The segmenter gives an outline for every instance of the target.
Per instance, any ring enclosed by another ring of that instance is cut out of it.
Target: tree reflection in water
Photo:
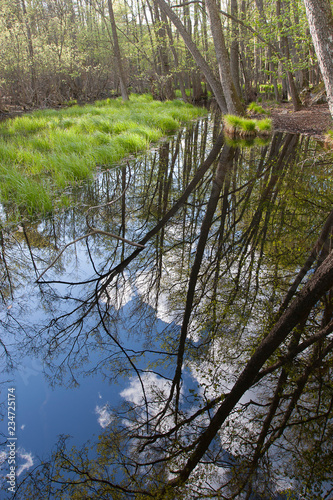
[[[78,372],[102,372],[110,381],[126,376],[129,385],[122,393],[122,403],[113,407],[108,424],[91,451],[88,446],[72,449],[66,436],[61,438],[51,459],[40,463],[23,478],[15,498],[96,498],[100,499],[187,498],[283,498],[281,491],[306,492],[306,498],[322,498],[332,488],[331,479],[333,387],[332,380],[333,319],[332,314],[333,257],[331,243],[333,218],[330,180],[331,156],[308,138],[276,132],[269,146],[239,149],[223,144],[223,135],[212,134],[206,120],[158,147],[150,156],[121,169],[101,172],[94,184],[77,191],[77,203],[87,206],[86,214],[75,208],[38,226],[28,226],[14,236],[24,248],[24,262],[16,266],[10,259],[16,252],[14,242],[2,233],[3,304],[16,294],[29,266],[39,277],[65,245],[98,227],[99,232],[67,248],[41,278],[37,279],[38,297],[34,299],[44,311],[43,327],[25,328],[26,336],[20,339],[20,347],[42,355],[51,382],[76,385]],[[73,247],[81,256],[83,249],[92,274],[80,263],[82,276],[73,264]],[[6,316],[6,331],[14,334],[16,318]],[[126,241],[109,237],[107,233],[114,233],[142,246],[133,247]],[[129,337],[124,337],[124,323]],[[24,304],[26,310],[35,304]],[[163,330],[157,325],[163,319]]]

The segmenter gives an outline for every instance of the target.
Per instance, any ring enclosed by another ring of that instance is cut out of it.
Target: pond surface
[[[99,478],[107,474],[109,489],[83,491],[90,498],[136,498],[137,491],[153,491],[177,475],[192,448],[208,426],[220,402],[229,391],[262,338],[268,334],[291,283],[308,258],[332,209],[332,155],[311,138],[276,132],[268,145],[236,148],[222,143],[218,119],[195,122],[142,157],[132,158],[119,168],[97,172],[94,182],[72,189],[73,207],[38,222],[10,223],[10,211],[2,208],[0,336],[1,340],[3,432],[2,473],[8,475],[8,390],[15,394],[16,498],[68,498],[53,485],[49,490],[27,489],[28,480],[19,486],[26,473],[34,470],[41,460],[48,461],[54,451],[98,440],[108,447],[90,452],[100,465]],[[305,430],[297,424],[307,403],[310,422],[309,390],[313,390],[314,378],[299,396],[287,423],[282,422],[298,382],[296,369],[285,387],[286,394],[270,419],[270,430],[263,430],[280,371],[247,389],[229,414],[224,428],[218,431],[190,477],[193,498],[205,498],[209,493],[239,491],[239,498],[284,498],[282,492],[291,487],[295,494],[308,487],[304,463],[295,454],[295,444]],[[305,338],[321,324],[323,304],[304,318]],[[321,398],[312,402],[321,415],[328,411],[332,388],[327,387]],[[230,470],[245,460],[244,481],[232,482]],[[314,467],[311,478],[327,491],[331,485],[329,474],[319,477]],[[326,433],[311,426],[314,441],[319,433],[326,448],[320,456],[331,453]],[[280,346],[268,363],[274,364],[284,348]],[[257,444],[262,438],[266,450],[259,458]],[[8,492],[9,484],[3,476],[2,487]],[[125,490],[111,488],[117,481]],[[140,439],[147,443],[138,451]],[[256,474],[249,466],[256,463]]]

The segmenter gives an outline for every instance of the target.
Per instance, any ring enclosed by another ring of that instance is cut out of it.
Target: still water
[[[192,124],[167,141],[113,169],[98,171],[93,182],[71,190],[72,207],[43,220],[10,222],[10,208],[2,208],[0,341],[2,372],[2,498],[14,496],[5,475],[9,473],[8,420],[8,394],[15,394],[15,409],[10,414],[15,423],[15,498],[123,498],[147,498],[169,485],[175,498],[285,498],[288,490],[297,499],[316,485],[325,495],[332,486],[331,468],[332,401],[330,332],[291,359],[270,372],[269,368],[291,350],[291,339],[299,345],[331,322],[332,308],[329,293],[305,312],[294,333],[280,343],[255,379],[241,392],[220,425],[213,419],[261,341],[269,333],[291,299],[280,309],[291,285],[315,247],[317,254],[304,271],[304,284],[330,251],[331,224],[318,245],[318,238],[332,209],[332,156],[318,142],[307,137],[276,132],[268,144],[229,146],[219,134],[220,121],[207,119]],[[185,482],[190,485],[191,493],[181,488]]]

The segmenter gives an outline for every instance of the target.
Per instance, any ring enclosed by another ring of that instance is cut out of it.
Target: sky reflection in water
[[[276,134],[271,145],[233,151],[232,168],[223,174],[223,187],[215,194],[211,192],[214,167],[208,169],[184,203],[165,226],[153,234],[142,251],[104,234],[98,234],[69,246],[43,277],[47,283],[35,284],[34,280],[66,244],[87,233],[86,213],[87,207],[116,202],[89,212],[89,225],[136,242],[141,241],[168,212],[187,186],[211,149],[219,126],[204,120],[179,133],[168,143],[162,143],[145,157],[134,159],[119,169],[101,172],[92,184],[74,190],[75,207],[53,218],[3,232],[3,246],[7,267],[3,269],[4,283],[2,289],[1,338],[19,369],[3,376],[4,395],[10,383],[17,389],[17,418],[20,467],[31,467],[37,456],[42,457],[50,453],[60,434],[71,434],[73,444],[82,444],[113,422],[113,411],[125,400],[136,405],[142,403],[142,383],[146,388],[146,396],[153,416],[161,410],[155,393],[168,393],[174,373],[178,339],[186,312],[186,293],[197,247],[204,238],[200,273],[195,278],[195,290],[185,345],[183,382],[180,392],[180,403],[184,412],[214,398],[230,389],[249,353],[243,346],[264,330],[267,316],[276,311],[290,277],[301,265],[330,209],[331,201],[327,186],[328,161],[316,143],[305,138]],[[203,229],[213,196],[216,196],[216,206],[205,237]],[[311,162],[322,154],[323,158],[314,177]],[[224,350],[237,361],[232,366],[223,362]],[[245,405],[257,393],[249,391],[240,402]],[[227,342],[224,347],[218,339],[222,334]],[[6,437],[6,419],[2,423],[2,432]],[[110,270],[115,270],[112,281],[108,284]],[[156,387],[150,394],[150,383]],[[237,453],[231,446],[229,452]]]

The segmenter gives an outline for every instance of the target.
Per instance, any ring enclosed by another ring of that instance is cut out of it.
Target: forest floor
[[[270,111],[274,129],[275,130],[285,131],[293,133],[299,133],[314,136],[320,140],[324,140],[324,135],[329,129],[333,129],[333,121],[330,114],[329,109],[327,104],[318,104],[303,108],[298,112],[293,111],[292,103],[281,103],[273,105],[263,106]]]

